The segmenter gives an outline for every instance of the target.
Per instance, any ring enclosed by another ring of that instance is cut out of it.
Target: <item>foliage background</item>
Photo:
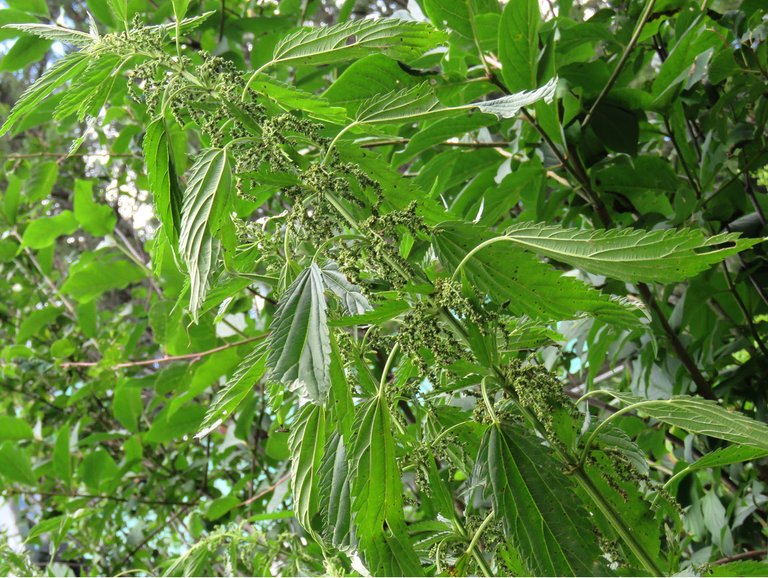
[[[29,557],[0,553],[0,568],[4,572],[109,575],[134,569],[150,573],[312,574],[354,572],[362,562],[341,552],[331,555],[301,525],[291,489],[291,434],[308,424],[297,417],[299,396],[276,386],[247,363],[275,317],[277,301],[317,248],[316,238],[289,240],[295,260],[284,263],[280,215],[294,203],[280,182],[265,180],[237,201],[235,211],[252,226],[238,238],[269,266],[216,278],[196,325],[187,311],[188,285],[155,218],[144,154],[151,116],[120,77],[94,122],[54,113],[68,94],[64,89],[38,105],[0,142],[3,163],[0,250],[0,476],[3,499],[13,506]],[[382,53],[322,66],[285,64],[268,69],[270,77],[327,100],[272,89],[271,117],[285,109],[323,121],[324,138],[332,137],[365,98],[428,80],[449,106],[537,87],[556,74],[560,79],[555,102],[538,102],[510,120],[476,113],[456,118],[384,124],[361,149],[339,141],[342,157],[360,163],[373,180],[401,182],[423,215],[448,205],[441,219],[473,220],[500,233],[514,223],[541,222],[579,228],[694,228],[710,234],[734,231],[754,240],[766,235],[766,121],[768,117],[765,7],[761,1],[549,2],[540,13],[537,3],[513,0],[514,10],[491,2],[353,2],[201,0],[190,3],[189,14],[214,13],[183,37],[182,48],[196,67],[201,49],[231,61],[237,70],[252,70],[269,61],[275,44],[301,24],[324,25],[371,15],[427,15],[440,30],[452,29],[442,50],[400,62]],[[757,245],[713,267],[650,285],[577,270],[554,257],[553,265],[606,292],[643,304],[652,319],[649,330],[628,329],[600,317],[568,315],[522,321],[523,309],[504,322],[512,340],[504,359],[534,359],[557,375],[568,396],[608,387],[650,400],[695,392],[765,422],[768,321],[768,276],[764,246]],[[360,267],[367,294],[380,312],[378,339],[358,357],[333,351],[337,382],[342,360],[352,367],[350,388],[360,402],[370,397],[357,380],[365,369],[398,392],[391,406],[397,464],[402,474],[405,517],[423,560],[441,560],[459,574],[479,571],[458,547],[434,554],[444,526],[420,476],[425,455],[440,454],[443,480],[456,498],[465,539],[484,521],[489,502],[466,497],[484,425],[475,378],[467,367],[452,368],[434,350],[386,362],[399,327],[389,319],[411,320],[384,275],[367,272],[363,254]],[[683,568],[715,573],[728,561],[765,559],[768,466],[763,460],[699,471],[671,489],[684,514],[662,510],[652,525],[670,573]],[[647,459],[651,479],[662,482],[723,442],[628,414],[616,422]],[[1,90],[4,116],[26,88],[73,48],[58,42],[2,28]],[[1,24],[54,21],[85,32],[90,11],[103,34],[123,28],[106,1],[9,0],[0,12]],[[232,381],[247,385],[234,416],[227,415],[207,436],[195,437],[219,390]],[[192,122],[172,133],[177,175],[189,175],[195,153],[211,143]],[[477,537],[483,552],[496,552],[493,571],[502,574],[516,567],[498,520]],[[149,26],[174,22],[171,0],[130,0],[127,11]],[[436,281],[425,238],[399,228],[399,249]],[[433,441],[452,425],[460,457]],[[440,401],[424,387],[418,357],[428,359],[427,373]],[[612,411],[606,400],[591,398],[593,417]],[[415,288],[409,296],[411,305],[433,289]],[[632,37],[640,18],[648,18],[638,37]],[[492,265],[502,267],[507,255],[501,250]],[[741,564],[735,574],[763,570]],[[630,518],[635,496],[624,505]]]

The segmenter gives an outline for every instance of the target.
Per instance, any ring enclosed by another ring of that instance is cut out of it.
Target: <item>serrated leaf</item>
[[[204,151],[199,155],[191,170],[191,174],[185,191],[181,213],[181,223],[179,241],[179,252],[187,267],[190,279],[190,311],[194,321],[197,321],[198,310],[204,301],[208,288],[213,267],[217,259],[219,243],[214,236],[227,216],[231,191],[231,171],[226,149],[212,148]]]
[[[310,267],[304,270],[293,282],[281,299],[270,330],[268,364],[272,371],[271,375],[272,379],[282,382],[292,389],[300,389],[301,393],[317,403],[323,403],[329,386],[329,372],[330,346],[322,272],[314,262]]]
[[[260,343],[255,349],[244,358],[233,375],[216,395],[207,411],[199,430],[195,437],[201,438],[206,436],[215,429],[226,419],[231,416],[256,383],[266,374],[266,348]]]
[[[559,79],[555,77],[541,87],[535,90],[521,92],[492,100],[457,106],[442,106],[429,83],[423,83],[416,86],[374,97],[363,102],[357,112],[354,124],[363,125],[388,124],[398,124],[431,118],[439,118],[454,115],[462,111],[476,108],[485,113],[493,114],[500,118],[513,118],[521,108],[541,100],[551,102]]]
[[[358,414],[354,429],[356,435],[350,452],[352,508],[358,536],[362,539],[379,537],[384,529],[385,519],[388,526],[396,526],[402,517],[402,485],[396,460],[394,440],[391,429],[391,416],[385,399],[379,396],[359,407]]]
[[[560,272],[510,243],[505,242],[491,244],[478,251],[463,265],[462,270],[474,285],[508,308],[515,316],[525,316],[540,320],[554,320],[573,319],[583,312],[620,325],[638,326],[639,322],[635,312],[630,305],[611,299],[573,278],[562,276]],[[437,227],[433,235],[433,245],[443,266],[450,272],[455,271],[467,254],[482,243],[494,238],[494,234],[484,227],[451,221]]]
[[[667,283],[680,281],[693,276],[728,257],[764,241],[760,238],[739,239],[739,233],[725,233],[709,237],[696,230],[669,230],[647,231],[632,229],[591,230],[568,229],[543,224],[522,223],[508,228],[504,235],[514,244],[592,273],[604,275],[625,281],[634,282],[638,281]]]
[[[305,27],[279,41],[274,50],[272,63],[281,63],[300,62],[304,64],[327,64],[360,58],[373,53],[382,53],[397,59],[405,60],[416,57],[433,48],[445,39],[445,35],[427,24],[393,18],[383,18],[351,21],[324,27]]]
[[[742,444],[768,450],[768,425],[750,418],[738,411],[729,411],[714,401],[690,396],[676,396],[666,400],[646,400],[627,394],[610,390],[600,390],[629,405],[620,412],[638,411],[662,422],[696,434],[709,436],[737,444]]]
[[[38,81],[25,90],[14,106],[8,117],[0,128],[0,137],[15,126],[19,121],[36,107],[41,101],[47,97],[57,88],[78,75],[88,66],[89,56],[86,52],[77,52],[68,55],[56,61],[42,76]]]
[[[582,507],[570,479],[563,474],[561,468],[542,444],[528,438],[530,434],[519,427],[508,424],[493,424],[485,433],[478,456],[474,479],[486,487],[486,492],[492,501],[495,514],[502,520],[505,534],[513,543],[530,575],[547,576],[589,576],[605,574],[606,569],[601,563],[601,552],[589,523],[586,509]]]
[[[181,225],[181,215],[183,200],[183,194],[180,188],[172,156],[172,148],[169,141],[166,121],[162,118],[156,118],[147,127],[143,143],[143,148],[149,183],[159,218],[163,226],[163,230],[173,247],[177,244]]]
[[[328,437],[317,474],[320,505],[318,522],[320,534],[322,538],[338,549],[348,546],[350,542],[351,522],[350,485],[348,475],[349,469],[346,449],[343,439],[338,432],[334,432]]]
[[[330,262],[322,268],[323,281],[327,289],[333,292],[341,301],[348,315],[362,315],[371,310],[372,308],[368,300],[361,292],[360,288],[349,281],[346,277],[338,268],[336,263]]]
[[[307,404],[301,410],[291,428],[291,434],[289,442],[291,455],[291,469],[292,473],[291,484],[296,519],[308,532],[312,533],[317,529],[314,520],[320,509],[317,478],[326,438],[326,421],[325,410],[322,405]]]
[[[9,28],[14,29],[43,38],[82,47],[87,47],[97,39],[90,34],[75,30],[55,25],[51,25],[36,23],[17,23],[4,26],[4,28]]]
[[[78,120],[82,122],[85,118],[98,115],[102,107],[107,99],[118,76],[116,72],[122,59],[115,55],[104,55],[93,59],[83,73],[73,80],[72,84],[64,94],[54,113],[54,118],[61,120],[76,112]]]

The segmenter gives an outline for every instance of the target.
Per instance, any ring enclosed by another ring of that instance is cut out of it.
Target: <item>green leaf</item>
[[[657,520],[650,504],[644,499],[643,490],[636,482],[624,479],[616,472],[615,459],[602,451],[596,451],[591,454],[591,459],[584,467],[585,474],[609,506],[620,515],[623,524],[639,546],[654,560],[655,564],[663,566],[663,562],[660,558],[661,546],[661,521]],[[615,540],[622,548],[632,568],[642,568],[642,563],[623,542],[599,508],[592,508],[590,512],[596,525],[605,536]]]
[[[22,419],[11,416],[4,416],[0,415],[0,441],[13,440],[15,441],[27,439],[32,439],[34,436],[32,428]]]
[[[93,202],[93,182],[76,179],[74,190],[74,215],[84,230],[95,236],[103,236],[113,231],[117,221],[117,219],[111,207]]]
[[[215,396],[195,437],[200,438],[207,436],[220,425],[226,419],[232,415],[246,396],[264,375],[267,367],[266,361],[267,357],[265,347],[260,344],[242,360],[235,372],[225,385]]]
[[[107,0],[108,3],[113,13],[119,20],[123,22],[127,22],[128,18],[128,0]]]
[[[0,71],[6,71],[13,72],[24,68],[29,65],[42,59],[51,47],[53,41],[32,36],[21,36],[6,53],[0,62]]]
[[[570,229],[533,223],[522,223],[508,228],[504,236],[514,244],[592,273],[603,275],[630,282],[638,281],[668,283],[680,281],[692,277],[729,256],[753,246],[764,239],[739,239],[739,234],[725,233],[709,237],[696,230],[660,230],[647,232],[635,229],[586,230]]]
[[[389,527],[398,525],[402,518],[402,485],[396,460],[394,440],[391,429],[391,418],[386,401],[383,396],[378,396],[358,408],[358,416],[354,428],[355,436],[350,455],[352,465],[350,478],[351,482],[352,509],[356,526],[356,533],[359,538],[374,539],[382,534],[385,521]]]
[[[147,127],[143,143],[144,154],[149,184],[157,211],[157,215],[172,246],[177,246],[181,224],[181,214],[183,199],[183,194],[180,188],[173,160],[173,151],[169,141],[166,121],[162,118],[156,118]]]
[[[56,307],[50,306],[30,312],[22,321],[16,334],[16,342],[21,343],[33,337],[40,337],[39,333],[56,319],[62,312],[61,308]]]
[[[437,28],[443,29],[447,27],[467,39],[471,40],[475,37],[474,28],[476,24],[475,20],[478,15],[489,12],[498,12],[499,6],[497,2],[490,0],[424,0],[423,5],[425,13]]]
[[[613,415],[618,415],[633,411],[638,411],[652,418],[695,434],[704,435],[734,443],[768,450],[768,425],[750,418],[740,412],[727,410],[714,401],[688,396],[676,396],[666,400],[647,400],[627,394],[610,390],[599,390],[629,405]]]
[[[492,100],[457,106],[443,106],[435,94],[430,83],[423,83],[414,87],[392,92],[366,100],[360,105],[353,124],[362,125],[389,124],[400,124],[428,118],[437,118],[455,115],[461,111],[476,108],[485,113],[493,114],[500,118],[513,118],[521,108],[541,100],[551,103],[557,84],[557,78],[553,78],[543,86],[535,90],[517,93]]]
[[[505,5],[500,22],[498,42],[499,57],[502,67],[502,77],[507,88],[512,92],[535,88],[537,84],[537,75],[539,48],[538,32],[541,21],[541,17],[538,0],[512,0]]]
[[[45,17],[49,17],[49,12],[46,0],[7,0],[7,4],[9,8],[21,10],[27,13]]]
[[[325,446],[317,473],[318,485],[319,506],[318,527],[322,538],[335,547],[342,548],[349,545],[350,541],[351,521],[351,505],[349,471],[346,448],[343,439],[338,432],[333,432],[329,437]]]
[[[57,478],[63,482],[68,488],[71,484],[72,472],[72,458],[70,452],[70,428],[65,425],[60,428],[57,434],[53,452],[53,469]]]
[[[111,290],[124,288],[133,283],[138,283],[146,278],[147,273],[142,269],[132,262],[127,260],[121,253],[107,248],[92,252],[84,252],[78,261],[70,266],[68,278],[61,288],[63,292],[72,296],[80,303],[86,303],[106,292]]]
[[[205,299],[212,270],[217,258],[219,242],[213,237],[225,221],[230,203],[231,189],[231,171],[226,149],[210,148],[200,154],[191,170],[191,174],[185,191],[181,213],[181,226],[179,240],[179,250],[188,270],[190,278],[190,311],[196,323],[198,311]]]
[[[54,244],[54,243],[59,236],[73,234],[78,228],[78,223],[74,215],[71,211],[65,210],[55,216],[51,217],[41,217],[31,222],[26,228],[22,237],[22,246],[28,247],[32,249],[42,249]]]
[[[115,417],[120,424],[132,433],[137,433],[139,429],[139,419],[144,408],[142,400],[142,388],[124,383],[120,383],[115,390],[112,406],[112,410]]]
[[[111,455],[104,449],[100,447],[94,451],[86,454],[79,468],[79,474],[85,484],[90,490],[95,492],[112,486],[119,473],[118,467]]]
[[[391,18],[356,20],[323,27],[306,27],[283,38],[276,46],[270,64],[285,63],[318,64],[329,64],[362,58],[374,53],[381,53],[399,60],[409,60],[419,56],[444,41],[444,34],[428,25],[422,23]]]
[[[13,23],[4,27],[14,29],[45,39],[81,47],[88,47],[97,39],[89,34],[76,30],[55,25],[51,25],[36,23]]]
[[[13,441],[6,441],[0,447],[0,475],[4,476],[8,481],[21,483],[26,486],[34,486],[37,482],[37,478],[33,473],[30,460],[25,450],[21,448]]]
[[[17,101],[8,117],[0,128],[0,137],[15,126],[19,121],[36,108],[38,104],[52,93],[58,87],[80,74],[87,66],[89,62],[89,55],[84,52],[74,52],[58,60],[43,74],[41,78],[26,90]]]
[[[628,305],[612,300],[575,279],[564,276],[547,264],[541,262],[531,255],[507,242],[496,242],[477,251],[462,267],[462,271],[474,285],[508,308],[515,315],[544,320],[559,320],[576,318],[582,312],[622,325],[635,326],[639,323],[635,313]],[[433,233],[433,245],[443,266],[452,274],[468,254],[482,243],[494,238],[494,234],[486,228],[459,222],[441,224]]]
[[[73,80],[68,90],[64,92],[63,97],[55,109],[54,116],[57,120],[62,120],[76,113],[78,119],[81,123],[86,117],[97,117],[109,96],[115,83],[119,77],[118,71],[125,60],[119,56],[107,54],[91,61],[83,73]]]
[[[272,370],[271,378],[285,384],[291,389],[299,389],[302,395],[306,396],[316,403],[322,403],[329,388],[329,368],[330,348],[322,270],[313,262],[310,267],[304,270],[294,281],[282,297],[270,329],[268,365]]]
[[[291,428],[290,444],[292,477],[291,482],[291,488],[294,504],[294,512],[297,520],[308,532],[313,533],[317,528],[313,520],[317,514],[320,506],[318,493],[317,478],[326,438],[326,421],[325,410],[321,405],[307,404],[301,410]]]
[[[324,98],[319,97],[309,92],[300,90],[293,86],[265,76],[260,76],[250,84],[252,90],[273,100],[281,107],[287,110],[300,110],[305,111],[314,118],[333,123],[343,123],[348,119],[345,110],[339,106],[334,105]]]
[[[198,430],[203,419],[205,412],[204,408],[198,405],[188,405],[181,408],[169,417],[167,411],[162,412],[156,416],[144,438],[145,442],[153,444],[162,444],[174,441],[180,441],[186,436],[193,433]]]
[[[50,195],[57,179],[58,175],[58,164],[54,161],[40,163],[35,165],[28,180],[24,181],[24,194],[30,203],[36,203],[45,199]]]
[[[768,576],[768,563],[755,561],[739,561],[711,566],[709,570],[705,575],[715,577],[749,577],[747,576],[761,577]]]
[[[372,308],[368,300],[361,292],[360,288],[349,281],[346,277],[338,268],[336,263],[330,262],[322,268],[322,276],[325,287],[334,293],[341,301],[348,315],[363,315]]]
[[[530,575],[545,576],[585,576],[604,575],[607,570],[601,563],[601,552],[589,522],[589,515],[578,499],[572,483],[562,472],[562,468],[551,456],[548,450],[540,443],[529,438],[531,434],[519,427],[508,424],[494,424],[487,429],[481,444],[474,476],[476,483],[484,485],[493,505],[495,514],[502,519],[505,535],[512,541]]]
[[[174,15],[177,20],[182,20],[186,14],[190,0],[172,0]]]
[[[440,119],[431,124],[421,127],[419,131],[413,135],[402,153],[398,153],[396,158],[399,163],[408,162],[429,148],[444,142],[452,138],[461,136],[472,131],[495,124],[496,120],[482,114],[471,114],[466,116]]]
[[[387,93],[395,89],[407,88],[415,83],[414,77],[405,72],[397,61],[383,54],[372,54],[354,62],[348,67],[344,71],[322,95],[333,104],[346,107],[350,113],[354,113],[362,102],[377,95]]]

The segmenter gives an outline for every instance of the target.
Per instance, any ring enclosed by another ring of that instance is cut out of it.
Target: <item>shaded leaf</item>
[[[317,264],[314,263],[300,274],[282,296],[270,330],[268,365],[272,369],[271,378],[285,384],[292,389],[300,389],[301,393],[317,403],[322,403],[329,388],[329,369],[330,347],[322,273]]]

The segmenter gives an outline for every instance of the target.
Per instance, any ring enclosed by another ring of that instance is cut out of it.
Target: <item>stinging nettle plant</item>
[[[195,49],[192,35],[216,16],[213,11],[187,16],[189,2],[173,1],[173,23],[149,24],[116,9],[123,27],[103,34],[93,19],[88,33],[40,23],[13,24],[12,29],[76,48],[54,62],[19,98],[0,131],[13,131],[43,103],[57,99],[52,118],[96,122],[114,99],[125,99],[141,128],[141,151],[158,225],[150,245],[151,271],[171,322],[193,333],[251,290],[267,305],[260,321],[233,343],[238,358],[202,409],[191,402],[210,391],[202,380],[155,399],[151,424],[135,431],[141,444],[208,444],[204,471],[234,416],[245,415],[257,383],[262,417],[272,416],[287,435],[284,479],[290,489],[288,523],[317,549],[315,564],[285,566],[287,573],[367,573],[377,575],[672,575],[690,566],[691,520],[675,493],[687,474],[768,457],[768,425],[723,405],[682,344],[653,284],[675,287],[755,248],[763,237],[707,230],[695,217],[631,226],[620,208],[631,193],[612,204],[600,189],[623,160],[585,173],[586,152],[574,148],[591,115],[603,130],[611,113],[610,86],[588,98],[548,60],[559,45],[540,50],[541,18],[537,3],[453,3],[429,0],[423,6],[430,23],[389,18],[354,20],[286,32],[259,64],[245,71],[236,59]],[[641,343],[650,375],[655,356],[666,347],[680,357],[675,395],[643,397],[640,387],[604,387],[593,383],[602,360],[589,359],[590,377],[584,388],[568,392],[552,355],[571,340],[583,340],[599,359],[612,343]],[[277,557],[283,539],[255,526],[213,529],[163,572],[193,573],[222,550],[245,574],[265,571],[252,560]],[[662,478],[648,466],[662,459],[639,443],[638,419],[638,415],[659,431],[703,452]],[[93,380],[114,371],[115,352],[90,365]],[[315,80],[300,88],[296,71],[325,78],[322,95]],[[567,198],[570,215],[558,215],[542,206]],[[532,170],[559,187],[549,200]],[[63,291],[80,302],[72,270]],[[193,425],[163,430],[178,415]],[[88,128],[70,150],[88,146]],[[165,282],[182,270],[175,294]],[[485,135],[481,141],[458,140],[468,133]],[[450,147],[450,157],[432,153],[438,147]],[[662,103],[671,87],[652,95]],[[574,338],[579,327],[587,327],[587,338]],[[563,26],[562,41],[576,42]]]

